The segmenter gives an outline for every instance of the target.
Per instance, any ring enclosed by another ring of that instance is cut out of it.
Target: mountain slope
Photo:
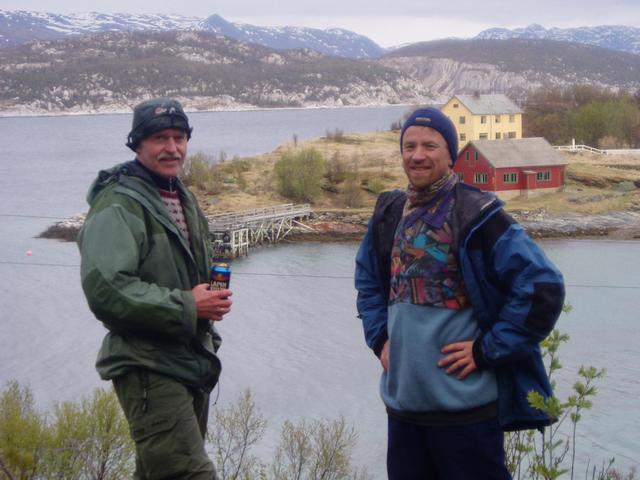
[[[501,40],[513,38],[530,39],[543,39],[586,44],[640,55],[640,28],[627,26],[602,26],[567,28],[566,29],[556,28],[547,29],[537,24],[533,24],[523,28],[512,29],[496,28],[489,29],[479,33],[475,38],[487,40],[488,39]]]
[[[406,75],[372,62],[324,56],[312,50],[277,50],[206,32],[121,33],[117,32],[32,43],[9,49],[0,49],[0,110],[4,112],[127,111],[134,102],[153,96],[173,96],[181,99],[188,109],[216,109],[249,107],[331,106],[420,102],[430,97],[428,90]]]
[[[52,39],[103,32],[151,31],[156,32],[181,30],[186,31],[207,31],[224,35],[239,40],[256,43],[276,49],[309,48],[328,55],[352,58],[373,58],[383,54],[384,50],[368,38],[350,31],[339,29],[319,29],[296,27],[262,27],[228,22],[217,14],[204,19],[177,15],[147,14],[103,14],[94,12],[66,15],[21,11],[0,11],[0,46],[8,47],[15,46],[28,41]]]

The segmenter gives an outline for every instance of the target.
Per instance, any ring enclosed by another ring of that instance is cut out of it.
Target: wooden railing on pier
[[[277,243],[283,239],[297,226],[301,228],[306,228],[300,221],[311,216],[311,208],[309,204],[286,204],[269,207],[224,213],[208,216],[209,227],[216,256],[224,258],[233,258],[239,256],[247,255],[249,248],[266,243]]]

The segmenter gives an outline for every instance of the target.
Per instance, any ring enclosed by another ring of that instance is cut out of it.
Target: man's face
[[[158,175],[166,178],[178,176],[180,172],[186,156],[188,139],[186,132],[180,129],[169,128],[157,132],[145,138],[140,144],[136,151],[138,160],[146,167],[153,172]]]
[[[408,178],[409,182],[414,188],[420,189],[432,184],[444,176],[450,169],[452,162],[447,143],[442,135],[437,131],[429,127],[421,126],[411,126],[405,130],[403,138],[403,150],[402,155],[404,171]]]

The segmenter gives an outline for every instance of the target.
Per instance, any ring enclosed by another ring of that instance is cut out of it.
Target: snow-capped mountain
[[[319,29],[289,26],[281,27],[263,27],[245,24],[233,23],[227,21],[219,15],[212,15],[198,25],[198,29],[215,32],[239,40],[256,43],[278,49],[309,48],[328,55],[352,58],[375,58],[380,56],[386,51],[368,38],[348,30],[336,28],[323,30]]]
[[[213,15],[205,19],[178,15],[152,14],[105,14],[94,12],[63,15],[58,14],[23,11],[0,11],[0,47],[15,46],[28,41],[53,39],[76,35],[84,35],[103,32],[126,31],[212,31],[238,40],[254,42],[275,49],[308,48],[328,55],[352,58],[375,58],[383,54],[384,50],[369,38],[344,29],[318,29],[288,26],[284,27],[262,27],[228,22],[218,15]]]
[[[547,29],[535,23],[524,28],[511,29],[494,28],[483,31],[474,38],[479,39],[508,39],[512,38],[535,39],[544,39],[577,43],[587,44],[609,49],[627,52],[636,54],[640,54],[640,28],[627,26],[602,26],[567,28],[551,28]]]
[[[49,13],[22,11],[6,11],[0,10],[0,46],[13,46],[33,40],[43,40],[59,38],[72,35],[83,35],[111,31],[152,30],[158,31],[169,30],[193,30],[202,19],[175,15],[125,14],[105,14],[94,12],[64,15]]]

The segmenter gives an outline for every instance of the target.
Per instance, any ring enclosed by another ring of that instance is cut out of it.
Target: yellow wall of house
[[[468,141],[484,138],[490,139],[517,138],[522,138],[522,114],[480,115],[475,115],[454,96],[441,108],[442,112],[452,120],[458,132],[459,138],[459,151],[463,148]],[[464,123],[461,122],[464,117]]]

